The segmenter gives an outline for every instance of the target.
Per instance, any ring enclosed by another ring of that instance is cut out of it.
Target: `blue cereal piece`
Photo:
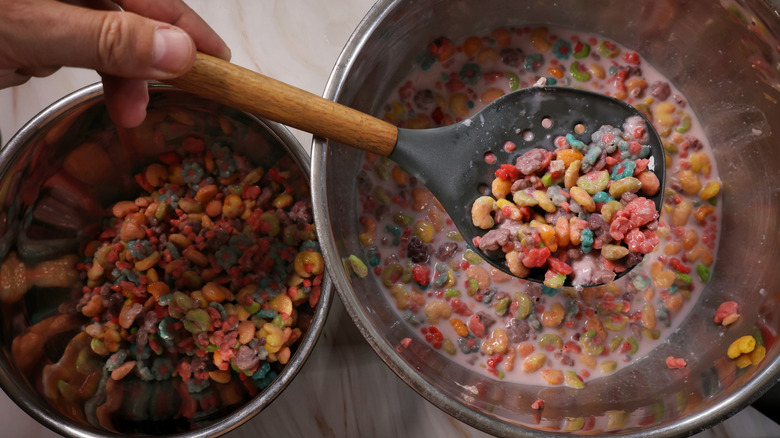
[[[567,60],[572,52],[572,47],[570,42],[566,40],[562,39],[557,39],[552,45],[552,51],[557,59]]]
[[[560,290],[559,288],[552,288],[545,285],[542,285],[542,293],[547,296],[551,297],[556,295]]]
[[[604,191],[601,191],[592,196],[593,200],[597,203],[605,203],[615,200],[608,193]]]
[[[598,146],[594,146],[589,149],[585,155],[582,160],[582,170],[585,172],[589,171],[595,164],[599,159],[602,153],[602,148]]]
[[[613,167],[613,169],[610,178],[615,181],[628,177],[633,176],[636,166],[636,162],[632,160],[625,159],[620,163]]]
[[[582,151],[586,148],[586,145],[581,141],[576,138],[573,134],[569,133],[565,135],[566,140],[571,147],[572,148],[581,152]]]
[[[587,228],[582,231],[581,236],[581,248],[583,252],[588,253],[592,250],[592,247],[594,239],[593,232]]]
[[[533,72],[539,70],[544,63],[544,57],[540,54],[530,54],[525,56],[524,66],[526,71]]]
[[[469,354],[474,353],[480,350],[480,346],[481,342],[476,338],[470,334],[466,337],[458,338],[457,343],[461,351],[465,354]]]

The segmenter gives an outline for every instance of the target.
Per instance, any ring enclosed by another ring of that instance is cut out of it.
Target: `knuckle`
[[[122,13],[111,13],[104,16],[100,29],[97,58],[101,68],[111,71],[119,67],[124,59],[131,44],[130,27],[128,22]]]

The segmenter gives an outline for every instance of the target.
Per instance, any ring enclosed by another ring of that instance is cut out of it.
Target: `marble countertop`
[[[298,376],[268,408],[244,425],[226,435],[232,438],[261,436],[386,437],[406,436],[449,437],[481,437],[487,435],[447,415],[413,391],[386,366],[363,339],[336,296],[326,327],[314,351]],[[373,4],[373,0],[187,0],[188,4],[201,14],[224,38],[233,51],[233,62],[317,94],[322,94],[329,73],[347,39]],[[64,68],[50,77],[33,79],[25,85],[0,91],[0,130],[3,144],[27,121],[53,101],[79,88],[100,80],[94,72]],[[697,438],[755,437],[780,436],[780,426],[749,406],[724,422],[696,435]],[[30,418],[0,391],[0,422],[3,426],[3,436],[26,437],[53,437],[58,436]],[[310,149],[311,135],[293,130],[303,145]]]

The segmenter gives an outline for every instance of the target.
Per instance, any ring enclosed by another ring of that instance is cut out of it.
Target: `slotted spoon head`
[[[555,137],[571,134],[587,145],[591,143],[591,135],[604,125],[622,128],[628,117],[639,116],[645,119],[651,150],[649,170],[653,170],[661,183],[658,193],[651,198],[659,214],[663,200],[663,185],[665,173],[665,156],[661,140],[648,119],[634,107],[618,99],[598,93],[563,87],[537,87],[524,89],[508,94],[494,101],[474,115],[459,123],[439,128],[421,130],[399,129],[396,147],[389,157],[416,177],[433,193],[448,213],[469,247],[498,269],[512,275],[505,262],[503,253],[488,253],[473,244],[474,238],[483,236],[487,231],[474,226],[471,217],[471,204],[481,195],[488,194],[497,169],[503,164],[515,164],[517,158],[530,149],[541,148],[553,151]],[[543,282],[546,269],[533,268],[527,280]],[[585,131],[575,134],[575,125],[584,125]],[[516,147],[511,151],[503,147],[510,140]],[[495,159],[492,163],[485,159],[491,153]],[[631,270],[616,274],[616,279]]]

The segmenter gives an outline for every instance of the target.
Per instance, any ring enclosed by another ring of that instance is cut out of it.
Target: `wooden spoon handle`
[[[397,128],[389,123],[282,82],[209,55],[198,53],[193,68],[186,74],[166,82],[183,90],[274,121],[363,150],[386,156],[393,151],[397,138]]]

